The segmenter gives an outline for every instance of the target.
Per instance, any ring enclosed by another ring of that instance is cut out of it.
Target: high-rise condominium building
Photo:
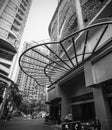
[[[21,40],[23,32],[27,18],[31,4],[32,0],[0,0],[0,78],[2,82],[4,76],[5,77],[9,77],[10,79],[10,73],[12,73],[13,64],[14,60],[14,57],[18,50]]]
[[[22,93],[24,99],[26,98],[30,100],[30,99],[33,100],[31,99],[41,100],[41,101],[45,100],[46,94],[46,88],[43,87],[38,84],[37,83],[35,79],[33,77],[34,73],[32,73],[32,76],[30,76],[26,75],[20,68],[18,75],[16,84],[17,82],[19,89]],[[27,70],[28,72],[27,68],[29,67],[29,72],[30,70],[31,72],[33,68],[32,68],[32,64],[35,64],[37,65],[35,67],[34,69],[35,69],[34,71],[38,69],[39,69],[39,63],[39,62],[36,60],[38,57],[41,58],[43,57],[39,57],[39,55],[35,55],[35,53],[31,53],[29,52],[27,57],[23,56],[23,60],[26,60],[22,63],[25,65],[25,70]],[[34,45],[34,42],[30,43],[24,43],[23,51],[26,50]],[[34,60],[33,58],[32,61],[30,59],[30,57],[32,57],[35,56]],[[35,74],[35,77],[40,74],[38,72],[36,76]],[[30,65],[30,61],[33,63],[31,64]],[[38,50],[39,52],[42,50]],[[38,63],[38,64],[36,64],[36,63]]]

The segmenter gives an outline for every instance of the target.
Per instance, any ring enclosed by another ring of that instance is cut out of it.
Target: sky
[[[45,39],[49,39],[48,28],[49,25],[54,13],[58,3],[58,0],[32,0],[32,3],[28,17],[25,27],[22,40],[23,42],[25,41],[29,42],[33,40],[34,41],[40,41]]]

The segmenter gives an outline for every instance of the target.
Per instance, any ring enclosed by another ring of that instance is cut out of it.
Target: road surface
[[[50,125],[45,124],[44,121],[45,120],[40,119],[37,119],[33,120],[15,120],[9,121],[2,123],[1,127],[0,125],[0,130],[56,130],[56,128]]]

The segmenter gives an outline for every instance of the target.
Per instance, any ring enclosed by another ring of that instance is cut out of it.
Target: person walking
[[[99,119],[96,118],[94,122],[94,130],[101,130],[101,124],[99,120]]]
[[[72,122],[73,120],[72,113],[70,111],[68,114],[68,122]]]

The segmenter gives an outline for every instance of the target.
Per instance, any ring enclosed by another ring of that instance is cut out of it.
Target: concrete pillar
[[[62,119],[65,118],[66,115],[70,112],[72,112],[71,100],[70,99],[68,91],[68,88],[63,87],[59,86],[58,85],[57,90],[58,95],[61,99],[61,117]]]
[[[61,114],[62,118],[66,118],[65,117],[71,110],[70,104],[70,100],[66,97],[62,97],[61,108]]]
[[[100,87],[96,86],[96,88],[93,88],[94,101],[95,105],[96,117],[100,120],[102,128],[102,130],[111,130],[112,128],[112,122],[111,124],[112,120],[112,115],[111,114],[109,105],[107,99],[105,99],[103,94],[101,86]]]

